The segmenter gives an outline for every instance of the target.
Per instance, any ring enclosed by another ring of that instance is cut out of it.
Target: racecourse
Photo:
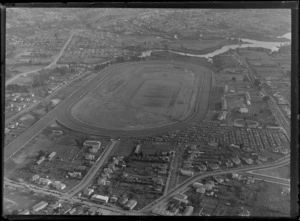
[[[108,82],[112,75],[118,73],[127,68],[135,65],[139,66],[145,63],[148,65],[152,63],[154,71],[158,61],[148,61],[146,62],[128,62],[114,65],[104,70],[95,78],[87,84],[83,86],[80,90],[72,95],[60,108],[60,113],[56,118],[58,123],[72,130],[88,134],[110,136],[121,137],[142,136],[146,136],[158,134],[187,127],[201,120],[206,116],[209,100],[211,85],[211,70],[207,69],[202,66],[184,63],[177,63],[166,62],[165,65],[169,65],[172,64],[182,66],[196,70],[198,69],[196,75],[202,76],[197,78],[198,82],[195,87],[196,90],[192,107],[187,116],[183,119],[173,119],[172,123],[168,122],[168,124],[161,126],[160,125],[156,126],[133,129],[125,129],[120,127],[110,128],[104,124],[95,126],[90,119],[90,123],[85,122],[82,118],[78,117],[78,102],[80,102],[86,98],[97,87],[103,88],[106,85],[102,82]],[[108,118],[107,122],[109,123],[109,116],[104,114],[99,116],[103,118]],[[113,108],[107,113],[109,114],[113,113]],[[84,110],[84,104],[83,106],[79,107]],[[115,118],[119,117],[116,113]],[[164,61],[160,63],[164,65]],[[99,98],[99,102],[101,102],[101,98]]]
[[[73,130],[90,134],[110,136],[114,137],[143,136],[148,136],[179,129],[187,127],[203,119],[207,112],[207,107],[208,105],[211,87],[211,74],[207,74],[207,77],[204,78],[200,86],[195,105],[196,110],[189,118],[184,121],[173,124],[168,126],[143,130],[132,131],[116,130],[111,130],[104,128],[90,127],[84,124],[82,125],[75,120],[72,116],[68,114],[71,105],[77,101],[87,93],[88,93],[90,89],[97,85],[101,81],[108,77],[112,70],[117,70],[125,64],[130,65],[131,62],[113,65],[107,68],[102,71],[90,81],[86,83],[80,88],[73,92],[73,94],[61,102],[57,106],[20,135],[6,146],[4,149],[4,160],[6,161],[18,151],[47,126],[55,120],[64,126]]]

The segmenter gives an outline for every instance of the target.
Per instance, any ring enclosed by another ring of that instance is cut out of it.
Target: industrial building
[[[96,194],[95,194],[90,198],[92,199],[103,203],[107,203],[109,199],[109,197],[108,196],[104,196]]]
[[[32,207],[32,209],[35,213],[36,212],[45,208],[46,206],[47,208],[48,203],[44,201],[41,201],[41,202]]]

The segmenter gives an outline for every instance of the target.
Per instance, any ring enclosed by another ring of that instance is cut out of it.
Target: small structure
[[[31,212],[27,209],[22,210],[21,213],[20,211],[18,215],[29,215],[30,213]]]
[[[99,178],[98,181],[98,185],[102,185],[105,186],[107,182],[108,181],[104,178]]]
[[[32,207],[32,209],[35,213],[36,212],[45,208],[48,206],[48,203],[44,201],[41,201],[41,202]]]
[[[94,141],[88,140],[84,142],[83,145],[85,148],[90,148],[94,149],[98,151],[99,150],[101,146],[101,142],[99,141]]]
[[[96,155],[90,154],[86,154],[85,157],[86,160],[94,160],[95,156]]]
[[[127,197],[121,197],[118,201],[119,204],[123,206],[127,203],[128,199]]]
[[[43,155],[36,163],[38,165],[40,165],[43,161],[44,163],[45,158]]]
[[[198,182],[194,182],[196,183],[192,183],[194,184],[192,185],[194,188],[198,188],[203,187],[203,184]]]
[[[228,108],[227,103],[225,97],[222,97],[221,101],[222,105],[222,110],[227,110]]]
[[[140,144],[136,146],[134,153],[137,154],[140,152],[141,146]]]
[[[223,112],[220,112],[217,119],[220,121],[225,120],[227,115],[227,112],[225,111],[221,111]]]
[[[56,156],[56,152],[51,152],[53,153],[49,154],[48,159],[50,161]]]
[[[82,177],[82,176],[81,172],[78,172],[74,171],[73,173],[71,172],[68,173],[68,175],[74,178],[78,178],[81,179]]]
[[[203,187],[199,187],[201,188],[197,188],[196,191],[198,193],[204,194],[206,191],[207,190]]]
[[[32,181],[35,181],[39,179],[40,178],[38,174],[34,175],[33,174]]]
[[[239,110],[240,113],[248,113],[248,108],[244,107],[241,107]]]
[[[66,185],[62,183],[59,181],[54,181],[52,184],[52,186],[58,190],[62,190],[66,188]]]
[[[40,183],[44,185],[50,185],[52,182],[50,179],[42,178],[40,178]]]
[[[90,196],[94,191],[94,189],[89,188],[85,188],[87,189],[84,189],[83,194],[86,196]]]
[[[224,93],[227,94],[228,92],[228,85],[225,85],[224,88]]]
[[[118,200],[119,199],[115,196],[112,196],[110,199],[111,204],[112,203],[116,203]]]
[[[185,176],[193,176],[194,175],[193,171],[188,170],[180,169],[180,173]]]
[[[174,197],[173,199],[186,204],[188,203],[187,197],[188,199],[187,195],[185,195],[181,193],[177,193]]]

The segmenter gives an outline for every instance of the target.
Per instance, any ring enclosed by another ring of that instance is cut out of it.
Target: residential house
[[[87,189],[84,189],[83,194],[86,196],[90,196],[94,191],[94,189],[89,188],[85,188]]]
[[[185,176],[193,176],[194,175],[193,171],[188,170],[180,169],[180,173]]]
[[[125,209],[131,210],[137,205],[137,201],[135,200],[131,200],[133,199],[130,200],[127,202],[126,203],[124,206]]]

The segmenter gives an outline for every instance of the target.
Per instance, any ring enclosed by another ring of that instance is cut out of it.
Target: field
[[[35,205],[41,201],[44,200],[44,196],[39,195],[35,194],[32,194],[31,191],[17,190],[10,188],[4,188],[3,190],[4,194],[3,213],[6,214],[11,214],[12,211],[16,209],[22,209],[27,208],[31,209],[31,207]]]
[[[283,167],[278,167],[278,168],[262,170],[254,171],[255,173],[269,175],[267,176],[272,176],[286,179],[290,179],[290,166],[281,166]]]
[[[276,57],[269,55],[265,52],[253,51],[242,51],[241,54],[244,58],[248,58],[247,59],[257,74],[262,77],[266,79],[266,80],[279,79],[285,75],[285,71],[289,69],[289,62],[286,60],[290,59],[290,58],[278,56]]]
[[[76,118],[86,123],[97,127],[131,129],[152,127],[158,125],[172,124],[173,120],[184,120],[192,110],[196,94],[196,87],[201,79],[195,74],[187,69],[182,70],[182,67],[174,67],[175,65],[160,63],[152,63],[135,66],[126,67],[117,75],[110,76],[104,83],[95,88],[76,104],[73,109]]]

